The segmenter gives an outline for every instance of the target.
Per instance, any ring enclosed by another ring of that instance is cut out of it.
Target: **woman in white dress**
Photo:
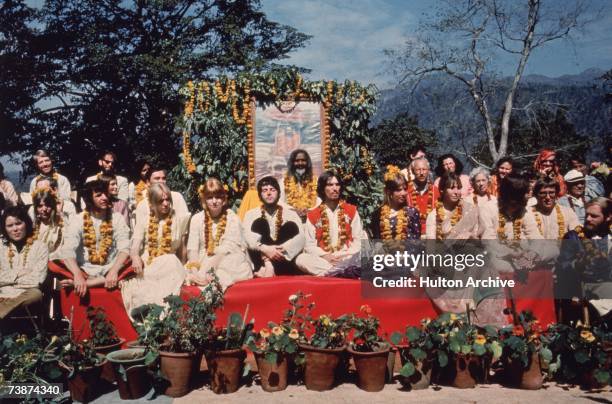
[[[154,303],[162,305],[164,298],[170,295],[178,295],[186,274],[183,265],[189,216],[177,216],[172,205],[171,192],[167,185],[162,183],[151,184],[148,194],[150,210],[148,221],[141,221],[137,222],[132,240],[130,253],[133,268],[137,276],[121,283],[121,290],[124,303],[128,314],[133,320],[132,311],[141,306]]]
[[[33,237],[46,245],[49,253],[49,260],[61,259],[60,253],[64,238],[65,231],[69,221],[69,213],[62,209],[64,201],[58,198],[54,192],[49,188],[38,188],[34,192],[30,216],[34,216],[34,233]]]
[[[0,219],[0,228],[3,240],[0,244],[0,320],[5,318],[9,313],[19,307],[29,305],[42,300],[42,294],[40,290],[40,284],[46,279],[48,256],[47,248],[41,241],[33,239],[33,223],[24,208],[17,206],[5,209]]]
[[[227,192],[221,183],[217,178],[209,178],[199,189],[200,199],[204,210],[194,215],[191,220],[187,247],[188,259],[186,266],[188,272],[187,283],[204,286],[210,282],[211,278],[210,274],[214,273],[218,278],[223,290],[238,281],[252,278],[251,266],[247,259],[245,243],[242,236],[240,221],[238,217],[228,206]]]

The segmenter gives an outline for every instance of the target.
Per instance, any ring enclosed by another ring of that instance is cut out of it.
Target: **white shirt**
[[[71,200],[71,186],[69,180],[64,176],[56,172],[49,177],[53,177],[57,173],[58,193],[59,197],[65,200]],[[29,191],[31,193],[35,190],[36,186],[37,179],[43,175],[38,175],[33,178],[31,182]]]
[[[183,217],[190,217],[190,213],[188,209],[187,205],[183,197],[180,193],[171,190],[171,197],[174,209],[176,216]],[[136,223],[144,220],[144,224],[148,223],[149,214],[150,214],[149,208],[149,204],[147,194],[138,204],[135,212],[136,219]]]
[[[0,243],[0,297],[5,298],[13,298],[18,296],[27,289],[37,287],[45,280],[47,273],[48,254],[47,247],[39,241],[35,240],[30,247],[27,256],[27,261],[25,258],[26,246],[24,246],[20,252],[11,244],[7,245],[3,242]],[[10,245],[14,254],[10,264],[8,253]]]

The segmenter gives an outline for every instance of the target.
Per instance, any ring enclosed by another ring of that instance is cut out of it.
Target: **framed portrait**
[[[280,182],[287,170],[287,163],[291,152],[297,149],[306,150],[310,156],[313,166],[313,175],[318,176],[323,172],[327,164],[325,150],[327,139],[323,129],[326,117],[326,111],[322,104],[310,101],[285,101],[266,105],[259,105],[254,101],[252,105],[253,140],[250,145],[254,162],[254,184],[263,177],[271,175],[277,178]]]

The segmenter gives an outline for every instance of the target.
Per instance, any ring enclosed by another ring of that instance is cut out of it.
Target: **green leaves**
[[[404,366],[400,369],[400,375],[404,377],[409,377],[413,375],[415,373],[416,369],[414,365],[409,361],[407,361]]]

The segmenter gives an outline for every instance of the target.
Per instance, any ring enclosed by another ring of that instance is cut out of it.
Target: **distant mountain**
[[[461,132],[480,126],[480,119],[472,101],[463,84],[458,81],[440,73],[423,80],[414,92],[409,88],[399,88],[382,91],[379,100],[377,113],[372,120],[372,127],[385,119],[390,119],[403,112],[418,117],[419,126],[436,131],[442,140],[445,150],[453,150],[460,142]],[[519,87],[514,107],[520,108],[529,103],[533,105],[547,105],[553,108],[562,107],[567,109],[567,114],[579,134],[585,136],[592,136],[601,140],[593,150],[591,158],[602,158],[604,141],[612,136],[612,103],[605,101],[605,92],[602,86],[603,82],[600,78],[605,72],[600,69],[592,68],[575,75],[565,75],[553,78],[540,75],[528,75],[523,77]],[[488,103],[493,117],[497,117],[506,98],[503,89],[509,86],[511,77],[496,80],[498,90],[488,94]],[[483,135],[469,132],[468,136],[473,143]],[[495,83],[492,78],[489,83]],[[516,114],[522,113],[517,109]]]

